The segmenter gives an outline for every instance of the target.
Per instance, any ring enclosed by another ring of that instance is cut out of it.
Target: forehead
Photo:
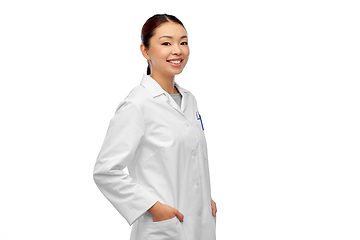
[[[175,38],[177,37],[181,38],[180,37],[187,35],[186,31],[183,26],[177,23],[169,22],[167,22],[162,24],[155,30],[154,35],[158,40],[158,38],[165,35],[167,36],[171,36]]]

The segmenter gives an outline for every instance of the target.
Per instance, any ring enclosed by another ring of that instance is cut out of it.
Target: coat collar
[[[166,96],[166,91],[149,75],[145,75],[144,73],[141,83],[141,85],[147,89],[154,98],[160,95],[165,94]],[[179,86],[179,85],[175,80],[174,84],[183,97],[185,95],[183,94],[189,91]]]

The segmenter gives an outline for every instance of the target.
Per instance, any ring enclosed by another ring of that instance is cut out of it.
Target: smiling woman
[[[185,28],[182,22],[177,18],[171,15],[165,14],[157,14],[147,20],[142,29],[141,34],[142,43],[141,46],[141,50],[145,58],[148,59],[148,66],[147,73],[149,76],[151,72],[149,55],[147,57],[147,51],[150,47],[150,41],[156,32],[161,37],[157,37],[160,42],[157,42],[165,46],[171,46],[170,42],[164,40],[174,40],[174,36],[170,35],[167,35],[165,29],[159,29],[160,27],[164,27],[165,23],[171,23],[179,25],[177,29],[173,29],[176,33],[180,33],[176,31],[180,28],[180,32],[185,32],[181,38],[187,41],[182,42],[182,45],[188,45],[187,40],[187,35]],[[171,30],[171,27],[167,26],[166,30]],[[164,31],[164,35],[160,34]],[[190,54],[188,52],[187,56]],[[184,63],[183,67],[186,65]],[[160,41],[161,39],[164,41]]]
[[[179,93],[175,88],[172,89],[168,88],[168,79],[173,78],[173,76],[181,73],[185,66],[188,60],[189,54],[188,39],[186,30],[181,21],[172,15],[162,14],[163,15],[158,14],[149,19],[143,26],[141,35],[142,41],[140,48],[143,55],[148,61],[148,65],[147,74],[163,84],[166,89],[171,93]]]
[[[142,42],[140,48],[143,55],[148,61],[149,65],[147,75],[144,75],[140,85],[134,88],[126,98],[120,103],[110,124],[94,168],[94,179],[100,190],[114,206],[124,217],[132,227],[131,240],[155,239],[160,240],[215,240],[216,218],[217,207],[211,197],[210,180],[207,149],[204,131],[196,100],[192,93],[175,82],[174,77],[182,72],[188,60],[189,55],[188,38],[187,33],[182,23],[174,16],[164,14],[151,17],[145,24],[142,30]],[[127,166],[129,174],[122,170]]]

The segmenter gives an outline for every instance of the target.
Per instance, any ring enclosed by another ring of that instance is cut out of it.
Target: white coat
[[[148,75],[144,75],[140,85],[136,86],[119,105],[110,123],[101,149],[94,168],[94,180],[101,191],[132,227],[130,240],[215,240],[216,218],[212,216],[210,182],[207,148],[201,117],[198,113],[197,103],[195,98],[191,92],[181,87],[174,81],[176,87],[182,96],[181,109],[169,94],[152,78]],[[165,221],[153,222],[152,216],[147,210],[158,201],[171,206],[179,210],[185,216],[182,223],[176,217]],[[129,174],[122,170],[127,166]]]

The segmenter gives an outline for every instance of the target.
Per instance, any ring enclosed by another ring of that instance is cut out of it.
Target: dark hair
[[[141,39],[146,48],[149,48],[149,44],[150,38],[154,35],[155,29],[159,27],[162,24],[168,22],[172,22],[177,23],[181,25],[185,28],[183,24],[179,19],[172,15],[164,14],[156,14],[150,18],[146,21],[142,28],[141,35]],[[150,75],[151,72],[149,63],[148,61],[147,75]]]

